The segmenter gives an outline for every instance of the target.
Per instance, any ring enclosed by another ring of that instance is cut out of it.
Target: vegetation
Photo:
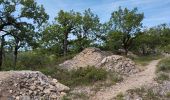
[[[166,80],[169,80],[169,75],[165,73],[159,73],[156,78],[155,80],[160,83]]]
[[[136,95],[140,97],[145,100],[160,100],[161,98],[161,96],[159,94],[155,93],[154,92],[152,89],[147,89],[143,87],[142,87],[140,88],[139,88],[128,90],[128,94],[132,96],[130,97],[134,97]]]
[[[71,87],[83,85],[91,85],[95,83],[96,82],[102,81],[103,82],[107,80],[107,79],[112,81],[112,83],[116,83],[122,80],[122,78],[115,73],[110,74],[106,71],[103,69],[98,69],[94,67],[89,67],[85,68],[81,68],[77,70],[68,71],[60,69],[55,69],[51,70],[52,72],[49,72],[50,70],[47,71],[48,70],[41,71],[48,75],[52,75],[51,76],[56,78],[62,83],[66,85]]]
[[[118,11],[113,11],[109,21],[102,23],[99,18],[98,15],[94,14],[90,8],[84,11],[83,13],[79,12],[75,12],[74,10],[68,11],[60,10],[57,14],[52,23],[48,22],[49,17],[44,8],[43,5],[39,5],[35,0],[1,0],[0,5],[1,9],[0,10],[0,29],[1,33],[0,37],[1,41],[0,52],[0,70],[7,70],[14,69],[12,70],[23,69],[44,70],[44,68],[58,65],[57,61],[62,61],[67,57],[71,57],[75,54],[83,50],[84,48],[93,46],[98,47],[104,50],[112,51],[114,53],[123,53],[127,55],[129,50],[130,51],[137,55],[142,56],[136,59],[137,62],[142,62],[145,66],[146,62],[141,60],[145,57],[147,61],[151,58],[143,56],[157,55],[161,52],[169,52],[170,36],[170,28],[168,24],[163,24],[153,27],[144,29],[142,25],[142,21],[144,18],[144,13],[139,12],[137,8],[131,9],[123,8],[119,7]],[[68,38],[73,37],[75,38]]]
[[[123,97],[124,97],[123,93],[119,93],[115,98],[115,100],[124,100]]]
[[[170,70],[170,57],[162,60],[161,60],[157,66],[157,71],[160,72],[158,71],[169,72]]]
[[[137,57],[129,57],[132,59],[138,64],[143,65],[141,66],[145,66],[148,65],[150,61],[159,59],[163,57],[163,56],[159,54],[157,55],[149,55]]]

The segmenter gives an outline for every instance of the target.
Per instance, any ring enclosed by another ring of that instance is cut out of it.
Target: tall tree
[[[62,10],[58,13],[58,15],[55,19],[60,27],[60,28],[63,32],[60,34],[64,34],[63,45],[63,52],[65,56],[67,54],[68,44],[68,37],[70,33],[74,30],[77,23],[76,20],[77,22],[77,18],[78,18],[80,13],[74,12],[73,10],[69,12],[66,12]]]
[[[79,22],[77,27],[74,31],[75,34],[77,38],[74,42],[77,44],[78,51],[80,51],[89,46],[90,44],[91,43],[95,41],[96,39],[97,33],[99,32],[100,26],[100,22],[99,17],[92,12],[91,9],[86,9],[88,10],[85,10],[83,14],[81,16],[77,22]]]
[[[144,17],[144,14],[142,13],[138,13],[137,10],[138,12],[137,8],[135,8],[131,10],[127,9],[128,8],[122,9],[120,6],[118,10],[113,12],[111,17],[110,20],[110,21],[114,27],[116,31],[121,32],[123,34],[121,39],[122,41],[122,46],[125,51],[126,56],[127,54],[129,49],[132,44],[132,43],[134,39],[137,35],[139,33],[141,26],[142,28],[142,23],[141,23]]]
[[[36,29],[34,28],[41,26],[48,18],[48,16],[45,12],[45,10],[42,5],[40,6],[34,1],[36,0],[0,0],[0,8],[1,6],[0,13],[0,31],[2,39],[3,40],[4,36],[10,35],[11,36],[17,36],[13,34],[11,30],[16,29],[21,31],[24,28],[29,28]],[[1,51],[0,54],[0,67],[2,64],[2,56],[3,52]],[[1,42],[1,49],[2,50],[4,45],[3,41],[2,40]],[[1,70],[1,66],[0,68]]]

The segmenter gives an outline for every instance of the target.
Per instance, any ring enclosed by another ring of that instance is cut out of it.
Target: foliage
[[[122,33],[123,34],[121,38],[120,38],[122,45],[122,47],[125,51],[126,56],[127,54],[129,49],[132,44],[133,41],[136,36],[138,36],[138,35],[140,31],[141,26],[142,28],[142,23],[141,23],[144,17],[143,13],[138,13],[137,10],[138,12],[137,8],[135,8],[131,10],[127,9],[128,8],[122,9],[120,6],[118,10],[113,12],[111,18],[110,17],[110,22],[114,27],[115,30]],[[121,45],[120,43],[119,45]]]
[[[87,85],[92,84],[97,81],[101,81],[105,80],[107,76],[107,72],[105,70],[101,69],[97,69],[93,67],[88,67],[86,68],[81,68],[75,71],[75,70],[70,71],[72,72],[68,72],[68,74],[70,78],[66,80],[63,79],[61,82],[63,82],[63,84],[65,83],[66,85],[71,86],[83,85]]]
[[[14,40],[13,39],[15,49],[14,52],[14,66],[16,65],[18,50],[22,46],[27,44],[27,46],[30,45],[35,44],[32,42],[36,42],[34,40],[35,33],[36,35],[35,28],[41,27],[40,26],[44,23],[45,23],[49,16],[45,13],[45,10],[43,6],[42,5],[40,6],[33,0],[1,0],[0,5],[1,6],[0,13],[0,31],[4,33],[5,34],[1,34],[1,39],[0,58],[0,66],[2,65],[3,57],[2,58],[5,42],[4,44],[6,35],[7,36],[11,36]],[[25,20],[29,20],[30,21],[25,21]],[[11,42],[7,42],[10,43],[11,45]],[[0,69],[1,71],[1,67]]]

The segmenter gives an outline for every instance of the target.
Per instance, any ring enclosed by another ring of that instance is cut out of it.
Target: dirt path
[[[160,60],[160,59],[158,60],[154,60],[151,62],[150,63],[150,64],[146,66],[147,69],[146,70],[136,74],[128,77],[127,79],[120,83],[116,85],[114,85],[112,86],[99,91],[100,92],[95,93],[97,94],[95,95],[91,98],[89,99],[92,100],[110,100],[115,97],[118,93],[122,92],[123,93],[130,89],[132,89],[136,87],[139,87],[145,85],[154,83],[154,77],[156,76],[155,74],[156,66]]]

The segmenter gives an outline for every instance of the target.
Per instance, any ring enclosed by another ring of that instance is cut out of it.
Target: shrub
[[[94,67],[90,67],[90,66],[86,68],[81,68],[77,70],[73,70],[69,72],[70,74],[70,81],[67,83],[65,84],[71,85],[75,85],[73,86],[80,85],[88,85],[97,81],[101,81],[105,80],[107,76],[107,72],[106,71],[102,69],[98,69]]]
[[[161,60],[157,66],[157,73],[158,71],[162,71],[166,72],[170,71],[170,57],[162,60]]]

